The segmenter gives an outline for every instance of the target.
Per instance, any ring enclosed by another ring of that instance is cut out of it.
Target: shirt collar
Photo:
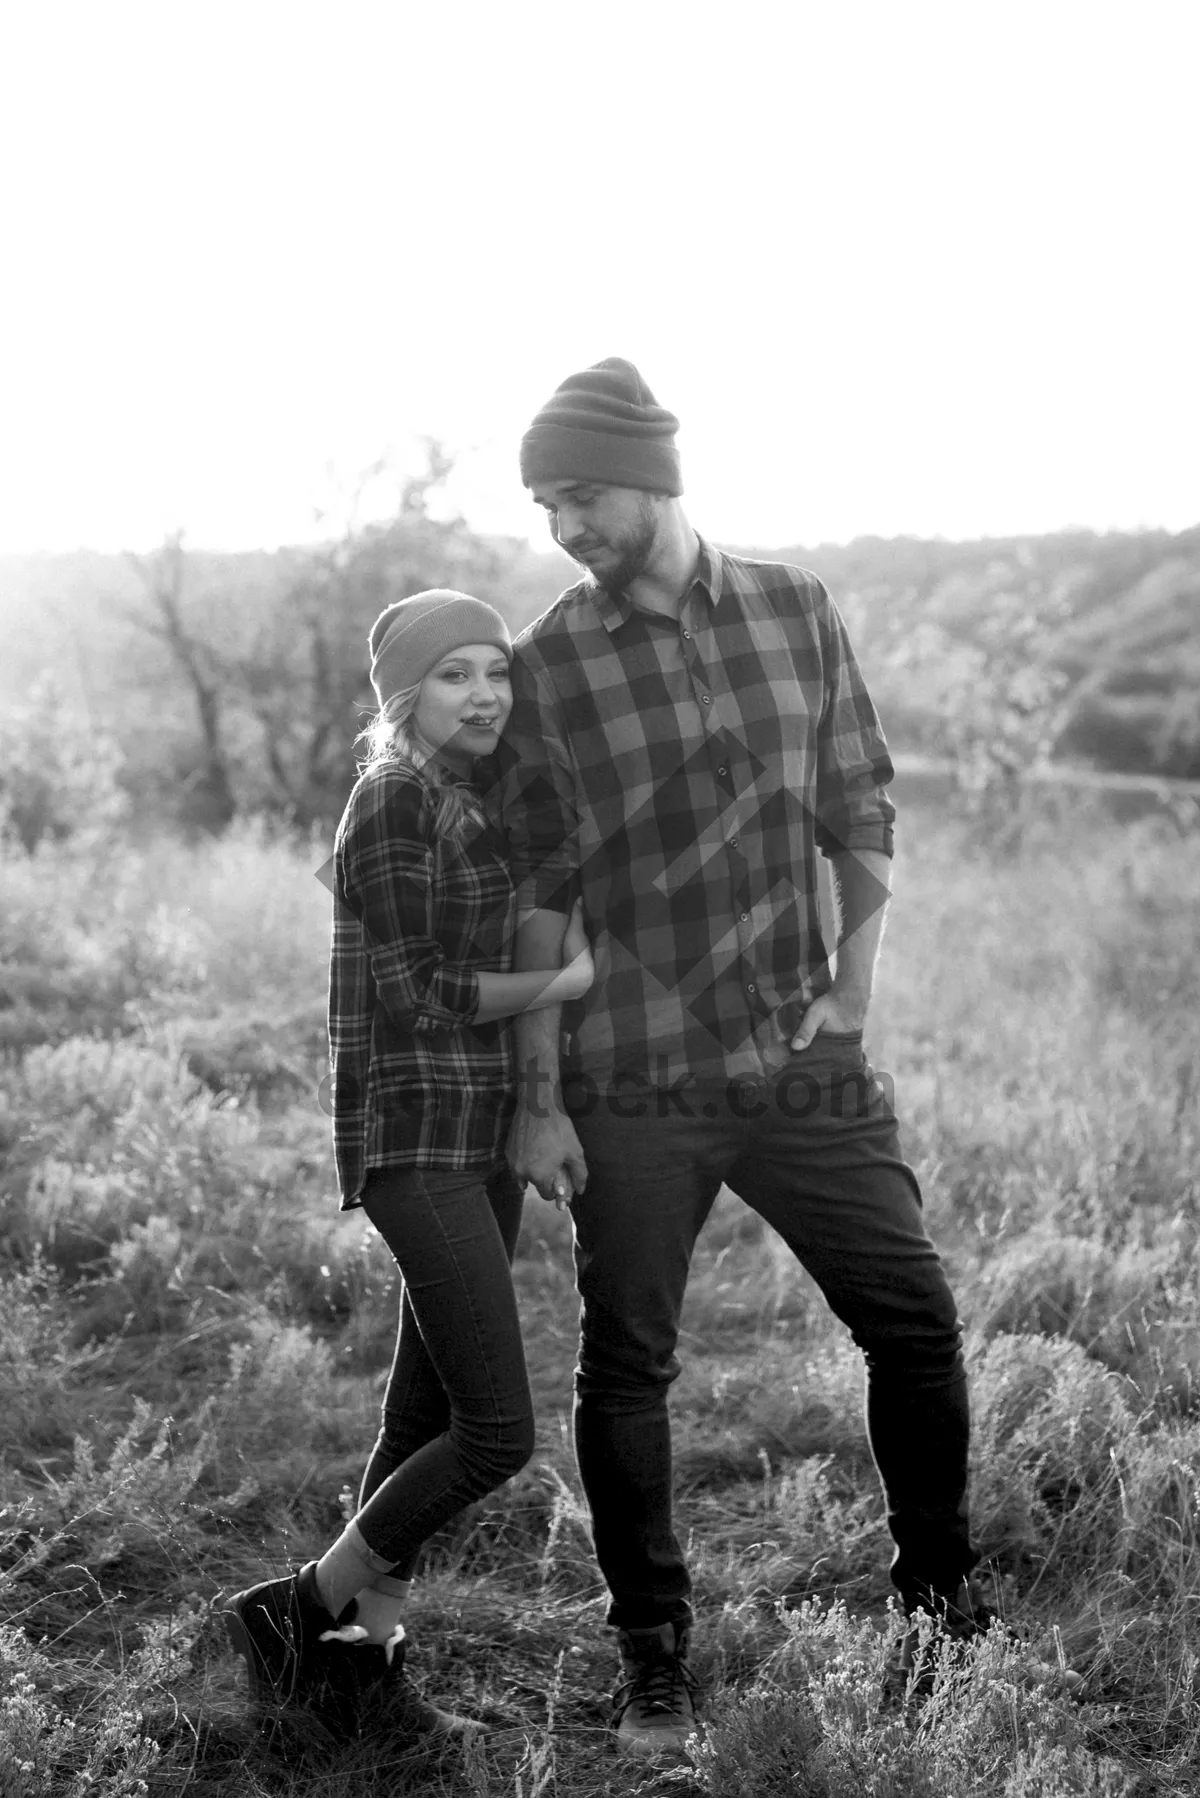
[[[481,786],[480,776],[481,768],[485,768],[490,757],[474,757],[469,772],[463,773],[442,763],[438,764],[438,781],[443,785],[456,787],[469,794],[476,794]]]
[[[702,537],[698,537],[699,552],[696,570],[688,594],[699,589],[714,609],[719,603],[723,592],[724,576],[720,552],[714,548]],[[593,582],[591,589],[592,602],[600,621],[611,634],[632,615],[635,609],[624,593],[614,595]]]

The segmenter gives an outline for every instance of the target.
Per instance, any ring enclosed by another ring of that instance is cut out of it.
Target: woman
[[[487,820],[472,777],[477,759],[494,751],[511,708],[509,632],[491,605],[452,590],[433,590],[388,606],[370,632],[371,678],[381,710],[365,734],[371,749],[337,831],[329,1014],[335,1151],[344,1210],[362,1205],[404,1277],[399,1333],[376,1443],[363,1479],[356,1516],[323,1555],[291,1577],[258,1584],[233,1598],[227,1614],[233,1647],[246,1658],[255,1704],[300,1705],[343,1734],[357,1727],[363,1697],[375,1688],[387,1694],[389,1717],[420,1733],[468,1727],[419,1700],[402,1676],[403,1618],[420,1545],[464,1506],[516,1474],[533,1452],[533,1416],[510,1270],[523,1194],[502,1155],[515,1094],[508,1017],[582,995],[594,972],[577,912],[570,921],[561,970],[510,972],[515,897],[500,839]]]

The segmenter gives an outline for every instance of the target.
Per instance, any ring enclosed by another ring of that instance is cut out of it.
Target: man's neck
[[[682,601],[694,579],[699,557],[699,538],[679,506],[675,505],[665,516],[654,558],[644,573],[631,582],[627,592],[631,602],[642,609],[679,619]]]

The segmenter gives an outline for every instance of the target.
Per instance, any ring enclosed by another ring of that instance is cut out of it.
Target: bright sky
[[[453,497],[477,527],[541,535],[516,473],[516,445],[532,414],[565,375],[609,353],[629,356],[680,419],[688,513],[712,537],[762,546],[904,533],[964,536],[1065,527],[1187,526],[1200,520],[1200,254],[1197,250],[1199,9],[1193,0],[775,0],[608,0],[588,7],[541,0],[148,0],[9,0],[0,29],[0,549],[147,547],[178,525],[193,546],[268,546],[312,536],[314,508],[385,450],[409,459],[424,432],[459,450]]]

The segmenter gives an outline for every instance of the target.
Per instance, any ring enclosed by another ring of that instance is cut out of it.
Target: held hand
[[[521,1105],[515,1114],[508,1139],[507,1156],[516,1178],[535,1185],[541,1197],[549,1202],[567,1201],[575,1193],[582,1192],[587,1180],[586,1162],[574,1127],[566,1116],[552,1106],[548,1116],[540,1116]]]
[[[573,1197],[582,1192],[587,1182],[587,1167],[581,1156],[566,1163],[555,1175],[553,1181],[553,1201],[558,1211],[567,1211]]]
[[[808,1007],[796,1032],[791,1039],[791,1049],[796,1052],[807,1048],[819,1031],[823,1029],[837,1033],[847,1033],[861,1029],[864,1025],[868,1001],[837,993],[836,988],[814,1000]]]

